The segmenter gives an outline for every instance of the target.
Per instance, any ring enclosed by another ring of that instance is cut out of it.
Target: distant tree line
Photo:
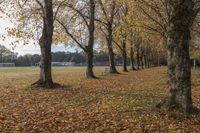
[[[16,66],[33,66],[40,62],[41,58],[41,55],[37,54],[27,54],[18,56],[18,54],[13,52],[12,52],[4,46],[0,45],[0,63],[6,63],[11,62],[15,63]],[[77,65],[87,65],[87,57],[85,53],[83,52],[52,52],[52,62],[73,62]],[[107,53],[108,52],[100,51],[94,51],[94,63],[108,62],[109,61],[109,57]],[[166,61],[164,56],[163,58],[162,56],[158,59],[154,59],[152,63],[152,66],[165,65],[166,65]],[[116,55],[116,61],[117,65],[122,65],[123,63],[123,57],[119,54],[120,55]],[[131,63],[131,59],[129,57],[127,60],[127,64],[129,64]],[[156,58],[155,56],[154,58]],[[159,64],[158,62],[159,60]],[[136,66],[136,63],[135,64]]]
[[[0,62],[12,62],[17,56],[17,54],[11,51],[4,46],[0,45]]]

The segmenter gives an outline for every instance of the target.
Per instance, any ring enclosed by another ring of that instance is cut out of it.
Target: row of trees
[[[13,52],[2,45],[0,45],[0,63],[8,63],[12,62],[15,63],[16,66],[33,66],[37,65],[40,61],[41,60],[41,56],[37,54],[32,54],[34,55],[28,54],[18,56],[18,54]],[[76,51],[78,52],[53,52],[52,55],[52,62],[74,62],[76,66],[85,66],[87,63],[87,58],[84,52],[80,52]],[[137,63],[138,61],[132,62],[130,57],[127,57],[127,60],[126,62],[129,66],[131,63],[131,70],[135,70],[136,68],[134,67],[142,67],[140,68],[154,66],[166,65],[166,60],[164,56],[160,55],[156,55],[155,58],[154,56],[151,63],[146,61],[147,60],[139,60],[139,62],[140,63]],[[107,66],[108,64],[109,57],[107,53],[108,52],[100,51],[94,51],[94,64],[97,66]],[[122,57],[119,52],[119,54],[117,54],[115,59],[116,65],[122,65],[124,61]],[[136,64],[141,64],[143,65],[139,66]],[[157,62],[157,58],[158,60],[160,62]]]
[[[192,109],[191,80],[190,55],[189,50],[192,27],[198,26],[199,0],[158,0],[154,1],[148,0],[70,0],[18,0],[18,2],[11,0],[5,4],[9,4],[7,14],[17,19],[16,24],[18,26],[9,30],[9,35],[13,35],[19,38],[23,37],[23,40],[17,40],[17,42],[24,41],[26,43],[31,39],[38,41],[41,49],[41,63],[40,80],[35,84],[48,88],[54,87],[51,72],[51,47],[52,43],[76,44],[84,51],[87,56],[87,67],[86,76],[89,78],[95,78],[93,70],[94,45],[98,44],[101,49],[105,49],[108,52],[110,64],[110,73],[118,73],[115,64],[115,52],[117,51],[122,54],[124,65],[124,71],[127,71],[127,51],[129,51],[132,63],[137,59],[137,64],[143,63],[143,61],[149,64],[153,56],[157,53],[163,54],[167,53],[170,95],[168,103],[170,107],[175,107],[179,106],[183,108],[188,112]],[[131,69],[135,69],[133,65]]]

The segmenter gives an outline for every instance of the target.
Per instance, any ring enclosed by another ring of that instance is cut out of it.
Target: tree
[[[129,10],[128,9],[127,3],[119,3],[120,6],[121,4],[121,8],[117,9],[120,10],[117,12],[119,12],[116,18],[118,21],[117,25],[115,26],[117,27],[115,32],[113,34],[113,41],[117,46],[121,52],[123,60],[123,70],[124,72],[128,72],[127,63],[127,50],[128,34],[128,30],[129,26],[127,20]]]
[[[77,37],[77,34],[73,34],[78,32],[71,32],[70,29],[70,28],[66,23],[61,20],[64,18],[57,19],[58,23],[65,29],[65,31],[70,38],[86,53],[87,57],[87,69],[86,74],[87,78],[96,78],[93,71],[93,61],[94,55],[93,51],[94,45],[94,40],[95,22],[95,0],[90,0],[88,1],[74,1],[75,5],[68,3],[64,4],[69,8],[71,9],[76,13],[71,13],[71,19],[69,20],[75,20],[70,24],[72,25],[76,25],[77,26],[72,26],[73,28],[71,30],[75,30],[79,29],[79,31],[84,33],[87,35],[82,35],[81,33],[77,33],[81,35]],[[81,41],[82,39],[83,37],[86,41],[87,39],[87,45],[85,45],[86,42]],[[89,1],[89,7],[88,6],[83,4],[83,3],[88,4]],[[75,16],[77,12],[78,16],[76,18]],[[88,12],[86,7],[88,7],[89,9],[89,11]],[[87,29],[87,31],[85,31],[85,26]],[[76,7],[74,6],[77,5],[79,5]],[[64,17],[66,16],[61,16]],[[88,40],[87,38],[88,36]]]
[[[0,45],[0,62],[12,62],[17,58],[17,54],[13,52],[4,46],[2,45]]]
[[[39,80],[35,83],[32,85],[34,85],[47,88],[54,88],[55,86],[52,79],[51,68],[51,57],[52,59],[51,50],[52,40],[54,28],[53,23],[54,23],[53,6],[52,0],[44,0],[44,4],[45,5],[37,0],[36,1],[40,7],[42,11],[43,15],[42,17],[43,21],[43,25],[42,34],[39,40],[39,43],[41,51],[41,55],[40,70],[40,76]]]
[[[135,44],[134,46],[135,42],[135,36],[132,26],[131,29],[130,27],[128,31],[129,35],[128,37],[129,43],[130,54],[129,52],[130,56],[131,68],[131,70],[136,70],[135,65],[135,53],[134,48],[135,50]]]
[[[175,108],[179,107],[183,108],[186,112],[190,112],[192,108],[192,103],[191,80],[191,75],[190,60],[189,47],[191,36],[191,29],[196,16],[199,11],[198,6],[198,1],[186,0],[170,0],[172,1],[164,0],[160,0],[156,3],[148,0],[137,0],[138,6],[138,10],[139,8],[143,15],[140,20],[141,24],[138,26],[147,30],[155,33],[163,38],[165,43],[167,47],[168,59],[169,86],[170,94],[168,102],[168,106],[171,108]]]
[[[190,112],[193,107],[192,104],[191,80],[190,56],[189,51],[189,47],[191,36],[191,28],[193,24],[193,22],[198,12],[199,11],[194,9],[194,2],[191,0],[181,0],[177,1],[173,0],[174,1],[169,2],[170,12],[169,10],[170,16],[170,21],[167,33],[167,40],[168,62],[169,82],[170,92],[170,96],[169,103],[171,107],[175,107],[179,106],[185,109],[186,112]]]
[[[142,42],[141,37],[137,36],[136,39],[136,45],[135,43],[136,51],[136,56],[137,66],[137,70],[141,69],[140,68],[140,52],[141,48],[140,50],[141,40]]]
[[[14,0],[9,0],[11,1],[6,1],[5,4],[10,4],[8,5],[12,8],[8,8],[4,7],[7,12],[7,16],[11,18],[14,21],[12,21],[16,26],[17,27],[7,29],[10,36],[14,36],[17,40],[11,44],[16,45],[19,43],[24,43],[24,45],[28,45],[31,42],[38,43],[40,47],[41,51],[40,71],[40,75],[39,80],[35,83],[32,85],[47,88],[54,88],[56,84],[53,83],[51,71],[51,46],[53,41],[54,25],[55,18],[56,18],[60,8],[62,1],[58,0],[54,1],[54,3],[53,4],[53,0],[33,0],[35,1],[27,0],[20,0],[17,2]]]
[[[100,26],[101,28],[101,30],[104,34],[105,35],[108,49],[110,65],[110,73],[118,73],[115,65],[115,55],[113,49],[113,35],[114,23],[115,17],[117,13],[117,8],[116,1],[114,0],[109,1],[105,1],[99,0],[100,9],[101,9],[99,14],[100,14],[101,19],[100,17],[97,21],[101,23],[102,26]]]
[[[11,52],[4,46],[0,45],[0,62],[3,62],[3,59],[5,55],[9,52]]]
[[[9,10],[8,16],[14,18],[14,22],[15,22],[17,26],[8,30],[9,35],[14,36],[18,39],[15,43],[12,44],[17,45],[15,44],[20,43],[24,42],[25,45],[29,44],[30,41],[33,40],[36,42],[39,40],[39,44],[41,51],[40,71],[40,75],[39,80],[35,83],[32,85],[47,88],[54,88],[55,86],[52,79],[51,68],[51,47],[53,39],[54,25],[54,21],[56,16],[56,12],[54,16],[53,9],[53,4],[52,0],[36,0],[32,1],[28,0],[24,0],[16,2],[11,0],[11,1],[7,2],[10,3],[13,7],[10,12]]]

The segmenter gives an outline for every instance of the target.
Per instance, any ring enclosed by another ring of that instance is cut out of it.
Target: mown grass
[[[151,132],[200,132],[200,115],[191,116],[190,118],[176,116],[170,112],[161,112],[154,110],[155,104],[168,95],[166,67],[148,69],[126,73],[122,73],[121,68],[118,68],[122,74],[118,75],[112,75],[102,76],[102,72],[104,71],[104,67],[99,67],[95,68],[95,73],[100,79],[91,80],[85,78],[85,68],[81,67],[57,68],[53,68],[53,73],[54,81],[64,85],[65,87],[51,90],[47,90],[31,88],[30,84],[37,80],[39,73],[39,68],[0,68],[0,87],[1,91],[0,96],[0,132],[67,132]],[[200,70],[193,70],[192,77],[194,105],[200,109]]]

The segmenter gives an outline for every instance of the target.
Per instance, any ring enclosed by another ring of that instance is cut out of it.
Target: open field
[[[166,67],[148,69],[126,73],[121,73],[121,75],[101,76],[101,74],[104,70],[104,68],[95,68],[95,74],[101,78],[97,80],[89,80],[84,77],[85,69],[77,67],[78,68],[53,68],[53,73],[54,81],[63,85],[66,87],[50,90],[45,90],[30,88],[29,85],[38,79],[39,68],[0,68],[0,132],[24,132],[28,133],[35,132],[46,133],[81,132],[96,133],[112,132],[116,133],[120,132],[124,133],[137,132],[200,132],[200,115],[185,117],[180,117],[181,113],[163,112],[154,109],[155,104],[168,95]],[[194,105],[200,109],[200,70],[194,70],[192,75],[193,93]]]

